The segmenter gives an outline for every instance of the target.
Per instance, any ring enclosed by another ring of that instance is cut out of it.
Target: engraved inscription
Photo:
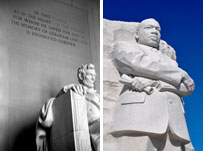
[[[14,25],[24,29],[25,33],[25,34],[39,38],[41,38],[62,44],[74,47],[77,47],[77,45],[88,45],[88,41],[86,36],[85,35],[84,31],[81,30],[68,23],[69,22],[63,19],[49,14],[41,11],[35,10],[32,13],[20,10],[15,9],[12,14],[11,23]]]

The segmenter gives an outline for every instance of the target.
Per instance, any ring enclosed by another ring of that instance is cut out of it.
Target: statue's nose
[[[92,80],[95,81],[95,76],[92,76]]]
[[[158,31],[155,29],[153,29],[151,33],[157,35],[158,35]]]

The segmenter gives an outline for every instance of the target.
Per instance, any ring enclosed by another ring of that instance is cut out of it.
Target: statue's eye
[[[160,32],[162,30],[158,27],[155,29]]]
[[[145,29],[151,29],[153,27],[149,26],[146,26]]]

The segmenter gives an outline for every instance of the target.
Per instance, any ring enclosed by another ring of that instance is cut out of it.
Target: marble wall
[[[0,150],[5,151],[30,151],[35,150],[34,138],[35,134],[35,123],[40,109],[46,100],[55,96],[64,85],[72,83],[77,83],[77,76],[76,78],[77,69],[81,64],[92,63],[96,65],[98,75],[97,80],[96,87],[99,91],[99,5],[99,1],[89,0],[78,0],[73,1],[65,0],[5,0],[0,2],[0,63],[0,108]]]

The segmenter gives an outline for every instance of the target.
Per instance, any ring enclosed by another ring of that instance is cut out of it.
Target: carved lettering
[[[32,12],[27,12],[23,10],[19,10],[15,9],[12,15],[11,22],[14,26],[18,26],[20,28],[24,28],[25,30],[25,34],[29,35],[34,37],[41,38],[55,42],[73,47],[77,47],[77,45],[88,45],[88,41],[85,35],[85,32],[72,25],[68,21],[63,18],[60,18],[41,11],[35,10]]]

